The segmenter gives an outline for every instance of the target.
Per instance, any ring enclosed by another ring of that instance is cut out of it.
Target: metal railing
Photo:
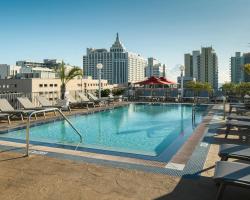
[[[69,120],[62,112],[60,109],[56,108],[50,108],[48,109],[40,110],[32,112],[29,116],[27,120],[26,133],[26,154],[24,155],[29,156],[29,146],[30,130],[30,122],[32,115],[34,115],[40,113],[55,111],[58,111],[63,118],[67,121],[72,128],[80,138],[80,143],[82,143],[82,136],[79,132],[73,125]]]

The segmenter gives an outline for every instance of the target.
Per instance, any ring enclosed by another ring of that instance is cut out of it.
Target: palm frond
[[[83,72],[82,74],[82,69],[78,68],[79,67],[75,67],[73,68],[66,74],[65,79],[65,83],[67,83],[74,78],[78,76],[80,76],[82,77]]]

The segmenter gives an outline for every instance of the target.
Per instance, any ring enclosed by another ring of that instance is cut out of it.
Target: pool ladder
[[[194,102],[192,105],[192,123],[195,123],[196,113],[196,105]]]
[[[30,134],[30,121],[32,116],[38,114],[38,113],[42,113],[54,111],[55,112],[57,111],[68,123],[79,137],[80,139],[80,143],[82,143],[82,136],[79,132],[70,121],[62,112],[60,109],[56,108],[49,108],[47,109],[35,111],[32,112],[29,116],[27,120],[26,133],[26,152],[25,156],[29,156],[29,146],[30,140],[29,142]]]

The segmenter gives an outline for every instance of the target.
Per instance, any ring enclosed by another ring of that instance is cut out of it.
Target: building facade
[[[165,64],[161,64],[158,60],[152,57],[151,57],[149,58],[148,59],[148,63],[146,68],[145,69],[145,76],[148,77],[154,76],[157,77],[166,77],[166,68]]]
[[[218,88],[218,59],[216,54],[213,48],[211,47],[201,47],[201,52],[196,50],[192,52],[192,56],[191,54],[186,54],[184,55],[185,69],[185,76],[189,77],[194,78],[199,81],[204,82],[210,83],[212,85],[213,89],[217,90]]]
[[[126,50],[121,42],[120,43],[118,32],[116,38],[116,39],[109,52],[107,49],[99,49],[87,48],[87,54],[83,58],[83,72],[85,76],[90,76],[94,79],[98,79],[98,71],[96,66],[99,62],[103,64],[103,68],[101,71],[102,79],[108,80],[109,83],[114,84],[126,84],[130,82],[135,82],[143,80],[145,77],[145,73],[144,71],[147,64],[146,60],[138,54],[131,53]]]
[[[200,51],[196,51],[198,50],[192,52],[192,59],[193,69],[192,73],[193,71],[193,76],[191,76],[197,80],[201,79],[200,78]]]
[[[4,79],[15,78],[18,73],[19,75],[21,68],[22,67],[14,65],[0,64],[0,79]]]
[[[231,57],[230,61],[232,62],[230,62],[231,70],[230,68],[231,72],[231,82],[234,83],[239,83],[243,81],[244,81],[244,73],[243,68],[244,60],[240,52],[236,52],[234,57]]]
[[[250,75],[245,72],[244,69],[244,65],[246,64],[250,64],[250,53],[245,53],[241,54],[241,52],[237,52],[236,51],[235,56],[231,57],[230,62],[231,80],[231,82],[235,83],[246,82],[250,82]]]
[[[193,57],[192,55],[188,53],[189,54],[184,54],[185,71],[185,76],[188,77],[193,77]]]
[[[28,94],[35,93],[38,95],[46,94],[47,95],[53,95],[58,97],[60,96],[60,92],[61,80],[58,78],[28,78],[24,79],[0,79],[0,94],[13,93],[21,93]],[[87,78],[76,78],[68,82],[66,86],[66,90],[73,93],[77,91],[82,91],[86,92],[89,91],[94,92],[99,89],[99,84],[98,80],[93,80],[93,79],[89,77]],[[107,80],[101,80],[101,88],[104,89],[112,89],[113,87],[114,86],[108,84]]]
[[[34,61],[28,60],[16,61],[16,65],[18,66],[25,67],[41,67],[50,68],[54,68],[58,66],[62,63],[62,60],[54,59],[44,59],[43,62]]]

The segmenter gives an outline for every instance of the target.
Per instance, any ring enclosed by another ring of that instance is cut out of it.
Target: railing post
[[[226,107],[225,109],[226,105],[226,99],[223,95],[223,120],[225,120],[226,116]]]
[[[82,143],[82,136],[79,132],[68,119],[62,112],[60,109],[56,108],[51,108],[49,109],[34,111],[28,116],[26,130],[26,152],[25,156],[29,156],[29,146],[30,130],[30,120],[32,116],[33,115],[35,114],[44,112],[49,111],[58,111],[64,119],[68,122],[71,127],[79,137],[80,139],[80,143]]]
[[[26,155],[24,156],[29,156],[29,143],[30,129],[30,115],[27,120],[26,135]]]

